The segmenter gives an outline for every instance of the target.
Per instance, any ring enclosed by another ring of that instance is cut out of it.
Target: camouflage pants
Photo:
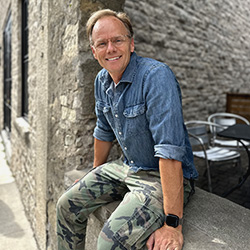
[[[159,171],[140,171],[136,173],[131,171],[128,166],[119,160],[113,162],[105,164],[94,169],[85,176],[68,190],[59,200],[57,206],[57,223],[58,245],[58,250],[67,250],[71,249],[78,250],[84,250],[86,228],[88,215],[94,211],[99,207],[110,202],[118,200],[123,200],[104,225],[98,239],[98,250],[118,250],[122,249],[126,250],[147,249],[145,245],[148,238],[154,231],[162,226],[164,218],[162,194]],[[193,191],[189,181],[185,180],[184,187],[184,206],[188,201],[189,197]]]

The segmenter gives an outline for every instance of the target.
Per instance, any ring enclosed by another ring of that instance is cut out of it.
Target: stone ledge
[[[70,186],[78,179],[79,179],[85,175],[86,175],[86,173],[90,170],[88,167],[87,169],[79,170],[74,169],[74,170],[66,172],[64,178],[64,184],[66,190],[69,186]]]
[[[30,128],[30,126],[28,122],[22,117],[18,117],[14,122],[15,127],[22,139],[27,143],[29,142]]]
[[[229,250],[244,249],[248,249],[250,245],[249,231],[250,219],[250,210],[230,201],[213,194],[209,193],[198,188],[196,188],[196,192],[195,194],[185,209],[184,214],[183,235],[184,233],[184,245],[183,250],[220,250],[225,249]],[[96,244],[98,235],[104,223],[120,202],[114,202],[100,208],[90,215],[87,228],[86,249],[96,249]],[[80,177],[84,174],[84,171],[75,171],[65,174],[71,178],[72,182]]]

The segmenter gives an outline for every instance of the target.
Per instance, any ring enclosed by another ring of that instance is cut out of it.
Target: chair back
[[[216,131],[211,131],[212,133],[215,132],[217,133],[221,131],[225,128],[233,125],[236,124],[236,119],[234,118],[229,118],[225,117],[227,118],[221,117],[212,117],[214,118],[208,121],[210,121],[223,126],[223,128],[215,127],[211,127],[210,125],[210,130],[214,130]]]
[[[210,146],[210,140],[211,134],[208,128],[209,126],[216,127],[220,127],[222,126],[211,122],[196,120],[193,120],[185,122],[189,136],[189,139],[192,146],[202,145],[202,147],[205,147]]]
[[[225,128],[229,126],[239,122],[244,123],[248,125],[250,125],[250,122],[245,118],[239,115],[231,113],[214,113],[208,117],[208,122],[212,122],[225,126]]]
[[[208,122],[212,122],[222,126],[223,127],[218,127],[210,126],[210,130],[213,135],[213,140],[212,138],[213,143],[211,144],[215,145],[215,144],[216,139],[218,144],[217,136],[217,133],[230,126],[240,122],[240,123],[244,123],[248,125],[250,125],[250,122],[245,118],[239,115],[231,113],[214,113],[208,117]],[[223,144],[227,146],[231,146],[227,142],[231,141],[230,142],[232,145],[232,147],[235,143],[235,142],[234,142],[227,139],[220,139],[220,143],[221,145]],[[238,149],[238,143],[236,142],[236,145]]]
[[[194,136],[196,136],[200,138],[202,140],[203,144],[208,144],[209,142],[209,137],[207,132],[207,128],[206,125],[203,125],[197,124],[197,126],[189,127],[187,127],[188,132],[190,136],[189,137],[190,142],[192,146],[196,146],[201,144],[200,143]]]
[[[222,162],[235,160],[239,161],[241,155],[237,152],[218,147],[212,147],[210,144],[210,139],[211,135],[209,127],[224,128],[221,125],[214,123],[206,121],[192,120],[194,121],[189,121],[185,122],[186,127],[188,132],[190,142],[192,147],[193,155],[198,158],[205,160],[206,168],[208,179],[208,183],[209,191],[212,192],[212,186],[210,170],[210,162]]]

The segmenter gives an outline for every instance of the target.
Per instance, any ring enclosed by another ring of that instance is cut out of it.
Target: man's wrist
[[[166,225],[171,227],[176,228],[179,226],[182,226],[183,222],[183,218],[180,218],[176,215],[172,214],[168,214],[166,215],[165,216],[165,223]]]

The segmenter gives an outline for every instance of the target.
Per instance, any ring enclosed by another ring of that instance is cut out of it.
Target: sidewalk
[[[21,201],[18,189],[17,189],[15,181],[8,166],[6,162],[5,157],[4,149],[1,136],[0,137],[0,250],[10,250],[14,249],[21,250],[37,250],[37,246],[29,223],[25,215],[23,205]]]

